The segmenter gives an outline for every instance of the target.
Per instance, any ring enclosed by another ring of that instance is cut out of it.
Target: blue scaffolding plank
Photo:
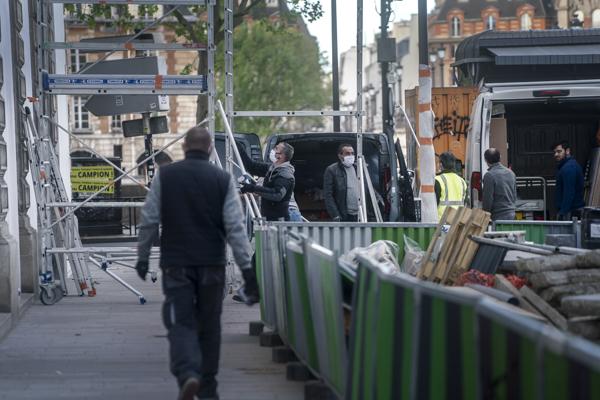
[[[207,78],[202,75],[191,76],[173,75],[108,75],[78,74],[64,75],[43,73],[43,88],[46,93],[58,95],[67,95],[132,94],[196,95],[205,93],[207,89]]]

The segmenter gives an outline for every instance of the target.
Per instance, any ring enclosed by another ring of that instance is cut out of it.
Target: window
[[[111,119],[111,131],[115,132],[121,132],[122,130],[122,115],[113,115]]]
[[[459,37],[461,34],[461,22],[460,18],[455,16],[456,17],[452,17],[451,22],[451,28],[452,36],[455,37]]]
[[[592,13],[592,27],[595,28],[600,28],[600,9],[595,9]]]
[[[71,129],[75,131],[80,130],[90,130],[90,121],[89,112],[84,109],[85,99],[80,96],[73,96],[71,99],[70,121],[71,125]],[[70,57],[70,68],[72,73],[76,73],[87,63],[87,58],[85,53],[80,53],[79,50],[71,50]]]
[[[81,96],[76,96],[72,98],[71,106],[71,126],[73,131],[82,130],[90,130],[89,112],[83,108],[85,102]]]
[[[531,30],[532,26],[532,21],[530,15],[527,13],[523,13],[520,18],[521,22],[521,30]]]
[[[488,15],[486,19],[486,25],[488,30],[494,30],[496,27],[496,19],[494,15]]]

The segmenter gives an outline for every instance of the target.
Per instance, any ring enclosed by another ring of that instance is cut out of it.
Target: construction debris
[[[532,286],[536,290],[541,290],[551,286],[555,286],[589,282],[600,282],[600,269],[570,269],[572,270],[542,272],[531,274],[528,279]]]
[[[563,330],[567,330],[567,322],[565,318],[558,311],[552,307],[532,290],[528,286],[523,286],[520,290],[520,292],[525,299],[541,314],[547,318],[550,322],[558,328]]]
[[[529,280],[532,288],[524,287],[519,290],[525,299],[556,326],[592,340],[600,340],[600,251],[591,251],[585,254],[573,255],[557,255],[517,261],[517,270]]]
[[[573,296],[563,298],[561,302],[561,309],[568,317],[579,316],[592,315],[600,317],[600,294]]]

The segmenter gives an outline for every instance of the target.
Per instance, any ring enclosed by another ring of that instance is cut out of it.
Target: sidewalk
[[[18,400],[23,399],[118,399],[161,400],[176,399],[177,391],[175,381],[168,371],[167,342],[159,313],[162,300],[160,281],[154,283],[140,281],[131,268],[113,267],[113,271],[144,293],[148,303],[140,305],[136,297],[100,270],[93,269],[98,285],[96,298],[69,297],[52,306],[33,305],[14,329],[0,344],[0,399]],[[221,351],[220,388],[221,399],[268,400],[273,399],[303,399],[303,384],[285,380],[285,365],[271,363],[271,349],[259,347],[257,338],[248,336],[248,321],[260,319],[258,306],[251,308],[232,302],[230,296],[225,301],[223,316],[223,338]]]

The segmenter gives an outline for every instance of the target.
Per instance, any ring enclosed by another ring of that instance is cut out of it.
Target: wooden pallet
[[[452,267],[444,278],[443,283],[450,284],[455,284],[461,274],[467,271],[470,267],[472,261],[479,247],[479,244],[469,239],[471,235],[479,236],[483,234],[487,228],[490,221],[490,214],[480,209],[473,209],[469,221],[461,232],[461,236],[455,240],[459,246],[455,246],[454,256],[451,260],[450,264]]]
[[[455,283],[459,276],[469,268],[478,248],[478,244],[469,239],[469,235],[482,235],[486,230],[490,220],[490,214],[481,210],[462,207],[455,209],[448,207],[442,217],[426,253],[419,277],[426,280],[450,284]],[[450,229],[443,234],[443,225],[450,225]]]

